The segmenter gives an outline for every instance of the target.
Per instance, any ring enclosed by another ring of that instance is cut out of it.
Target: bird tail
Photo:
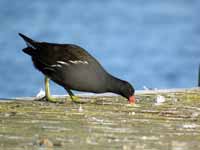
[[[24,52],[32,56],[34,52],[37,48],[37,42],[24,35],[20,33],[19,32],[19,36],[23,38],[23,39],[26,43],[27,47],[23,49],[23,53]]]
[[[25,42],[26,42],[28,48],[29,47],[35,49],[36,49],[36,41],[35,41],[24,35],[20,33],[19,32],[19,36],[22,37]]]

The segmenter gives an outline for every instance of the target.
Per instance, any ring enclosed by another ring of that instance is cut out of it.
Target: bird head
[[[120,95],[121,95],[126,98],[127,98],[130,104],[134,104],[135,102],[135,96],[134,95],[135,91],[132,85],[129,83],[125,81],[124,82],[123,86],[121,86],[121,88],[120,92],[121,90]]]

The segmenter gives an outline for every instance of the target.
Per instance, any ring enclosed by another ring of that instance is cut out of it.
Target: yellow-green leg
[[[49,83],[49,79],[46,75],[45,77],[45,94],[47,101],[56,103],[57,102],[61,102],[59,100],[51,96],[50,91]]]
[[[46,75],[45,78],[45,94],[47,101],[57,103],[55,102],[60,102],[60,100],[51,96],[50,92],[49,79]],[[66,88],[65,88],[69,94],[71,99],[72,99],[73,102],[80,103],[79,97],[75,96],[72,92],[72,91]]]
[[[81,102],[79,98],[80,97],[75,96],[72,91],[66,88],[65,88],[67,91],[70,97],[73,102],[80,103]]]

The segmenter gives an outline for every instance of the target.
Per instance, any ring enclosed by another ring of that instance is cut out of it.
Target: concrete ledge
[[[80,95],[82,101],[86,103],[82,104],[74,104],[67,96],[57,96],[68,100],[61,104],[42,101],[36,101],[36,97],[23,97],[11,99],[1,99],[0,108],[0,149],[6,150],[15,149],[13,150],[30,149],[47,149],[51,150],[58,149],[80,149],[84,150],[91,149],[99,150],[106,149],[135,149],[139,148],[152,149],[177,149],[184,145],[185,149],[199,150],[200,124],[200,88],[193,88],[189,89],[177,89],[146,91],[136,91],[137,103],[135,107],[127,105],[127,100],[119,96],[106,94],[107,95]]]

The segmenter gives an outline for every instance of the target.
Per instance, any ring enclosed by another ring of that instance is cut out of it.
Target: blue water
[[[64,43],[72,43],[77,44],[86,49],[100,61],[107,70],[118,77],[129,81],[134,85],[136,89],[142,89],[144,86],[152,88],[170,88],[193,87],[197,85],[197,77],[200,54],[200,20],[199,16],[200,4],[200,0],[60,0],[56,1],[51,0],[47,1],[36,0],[32,1],[22,0],[18,1],[2,0],[0,2],[0,69],[0,97],[31,96],[35,95],[43,87],[43,75],[33,67],[30,57],[20,50],[26,45],[17,34],[19,32],[23,33],[37,40],[44,41]],[[66,92],[62,88],[52,83],[52,90],[53,94],[63,94]]]

